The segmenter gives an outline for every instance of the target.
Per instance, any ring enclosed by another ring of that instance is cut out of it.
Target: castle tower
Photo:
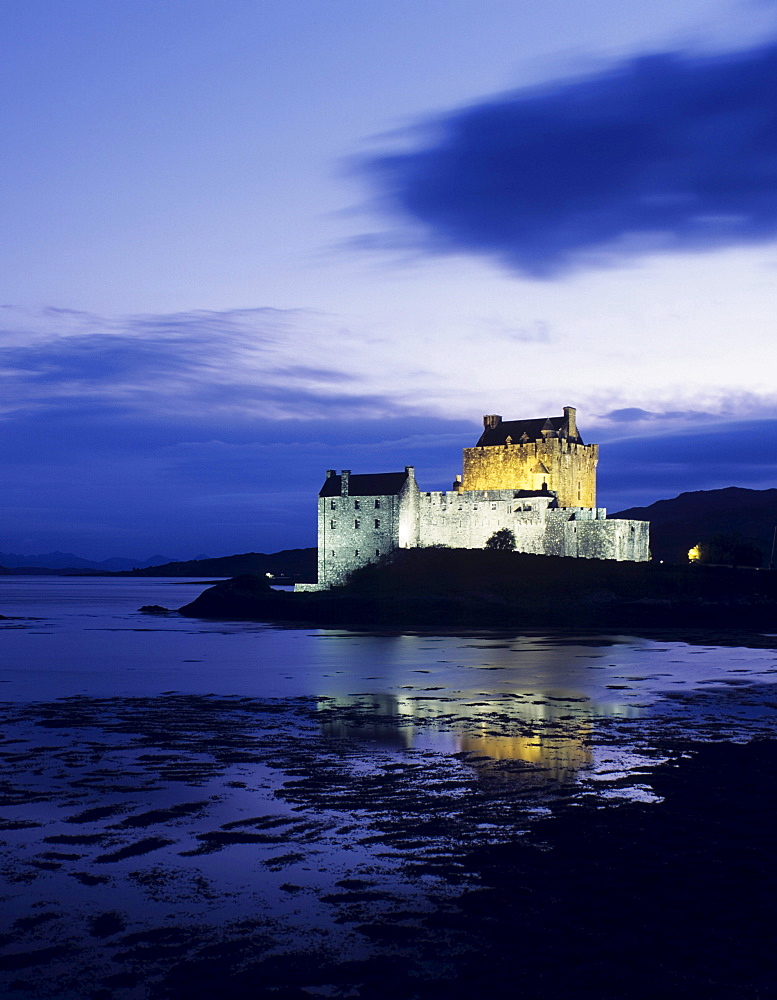
[[[475,447],[463,450],[463,491],[515,489],[534,491],[546,490],[556,493],[559,507],[596,508],[596,468],[598,461],[598,444],[585,445],[577,429],[575,407],[564,406],[562,416],[524,420],[504,421],[500,415],[492,414],[484,416],[484,430]]]

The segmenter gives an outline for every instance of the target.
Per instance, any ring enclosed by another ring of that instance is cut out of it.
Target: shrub
[[[512,530],[508,528],[502,528],[493,533],[486,543],[486,548],[490,550],[507,551],[515,550],[516,542],[514,534]]]

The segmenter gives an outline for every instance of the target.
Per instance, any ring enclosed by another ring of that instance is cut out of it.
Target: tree
[[[711,537],[708,542],[700,543],[694,547],[697,551],[696,559],[701,562],[710,564],[757,567],[763,563],[763,554],[760,548],[751,541],[737,533],[720,533]]]
[[[486,549],[501,551],[511,551],[515,549],[516,545],[516,540],[513,531],[508,528],[501,528],[492,534],[486,542]]]

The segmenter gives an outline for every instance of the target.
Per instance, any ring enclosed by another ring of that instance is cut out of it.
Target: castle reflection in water
[[[390,693],[324,696],[319,699],[322,734],[331,739],[373,743],[377,748],[400,750],[435,748],[457,753],[483,777],[498,776],[532,784],[571,782],[580,771],[591,767],[594,761],[592,718],[604,715],[634,716],[638,710],[622,705],[594,705],[586,696],[557,690],[550,694],[520,692],[486,701],[480,696],[464,699],[454,699],[448,696],[400,696]],[[510,761],[519,766],[504,767]]]

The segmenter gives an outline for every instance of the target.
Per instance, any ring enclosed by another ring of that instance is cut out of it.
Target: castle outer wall
[[[557,507],[551,494],[529,497],[519,495],[524,491],[497,490],[487,491],[420,493],[418,543],[423,546],[442,545],[454,548],[484,548],[491,535],[503,528],[511,529],[516,539],[515,551],[563,557],[644,561],[649,560],[649,523],[642,521],[608,520],[604,508]]]

